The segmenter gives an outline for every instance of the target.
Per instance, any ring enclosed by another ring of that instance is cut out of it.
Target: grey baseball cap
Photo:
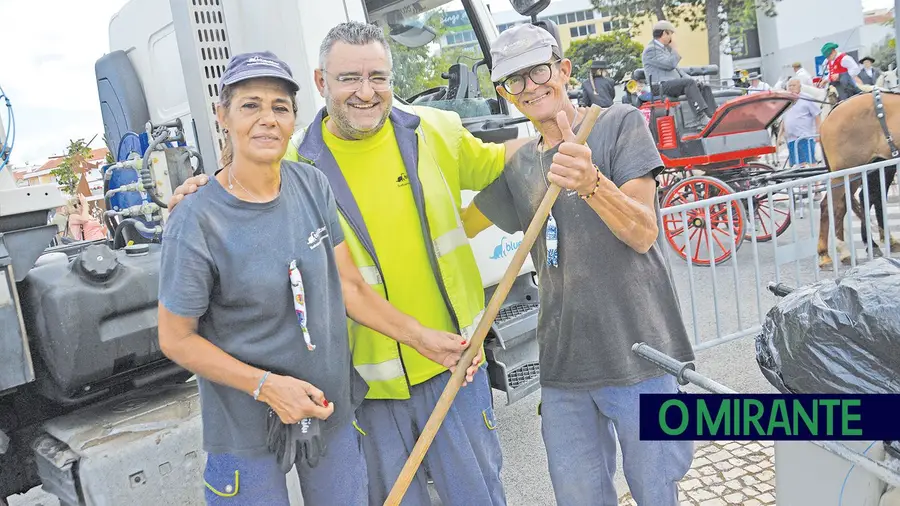
[[[491,48],[492,68],[491,79],[496,82],[520,70],[550,61],[554,53],[561,54],[557,41],[546,29],[530,24],[521,24],[505,31],[497,38]]]
[[[675,26],[670,22],[666,20],[661,20],[655,23],[653,27],[653,31],[661,30],[666,31],[670,31],[674,33],[676,32]]]
[[[220,83],[220,88],[242,81],[254,78],[269,77],[281,79],[288,83],[293,93],[297,92],[300,87],[293,77],[290,67],[273,53],[268,51],[236,54],[231,58],[222,76]]]

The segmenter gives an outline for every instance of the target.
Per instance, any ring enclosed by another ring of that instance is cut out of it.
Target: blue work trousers
[[[500,477],[502,459],[496,421],[493,412],[491,390],[484,365],[474,377],[474,382],[460,389],[433,441],[415,478],[404,496],[401,506],[428,506],[432,504],[427,487],[426,469],[433,480],[435,488],[443,506],[506,506],[506,499]],[[365,434],[362,438],[369,474],[369,496],[371,505],[382,505],[391,489],[450,378],[450,372],[445,372],[427,381],[411,387],[409,400],[365,400],[357,411],[357,421]]]
[[[622,449],[624,474],[632,495],[639,506],[678,506],[677,482],[685,476],[692,462],[694,447],[692,441],[641,441],[639,435],[640,422],[639,395],[646,393],[677,393],[677,384],[674,377],[666,375],[623,387],[605,387],[592,390],[565,390],[546,387],[542,388],[541,417],[542,433],[548,457],[549,472],[558,506],[617,506],[618,499],[613,480],[616,469],[616,436]]]
[[[353,425],[349,423],[344,427],[336,430],[325,439],[325,452],[315,467],[311,467],[301,458],[295,464],[298,473],[304,506],[367,506],[367,473],[360,440],[361,435]],[[281,472],[274,454],[268,454],[252,457],[209,453],[204,474],[206,502],[208,506],[290,506],[285,473]]]

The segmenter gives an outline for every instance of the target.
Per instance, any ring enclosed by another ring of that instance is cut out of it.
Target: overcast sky
[[[103,147],[102,126],[93,64],[108,50],[108,23],[111,18],[128,0],[0,0],[0,15],[4,28],[2,57],[0,61],[0,84],[12,102],[16,117],[16,135],[12,163],[41,163],[49,156],[62,153],[70,139],[97,137],[91,147]],[[893,6],[893,0],[863,0],[864,9]],[[495,12],[510,9],[509,0],[487,0]],[[0,111],[5,122],[6,108]]]
[[[69,139],[90,138],[99,133],[91,147],[103,147],[102,128],[94,70],[94,62],[108,50],[108,22],[127,0],[90,0],[78,1],[56,0],[0,0],[0,18],[3,22],[3,50],[0,59],[0,84],[12,103],[16,121],[16,134],[12,163],[40,163],[51,155],[62,153]],[[6,113],[4,109],[1,113],[6,122]]]

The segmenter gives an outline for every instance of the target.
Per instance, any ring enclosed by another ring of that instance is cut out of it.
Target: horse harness
[[[887,125],[886,116],[884,109],[883,101],[881,95],[884,91],[876,87],[870,92],[872,93],[875,107],[875,113],[887,142],[891,151],[891,155],[894,159],[900,156],[900,150],[896,145]],[[848,179],[847,183],[852,183],[863,178],[863,174],[856,174]],[[832,188],[841,188],[844,184],[843,181],[836,184],[832,184]],[[843,101],[833,105],[834,108],[840,105]],[[813,99],[808,100],[825,103],[827,103]],[[886,93],[897,94],[891,91]]]
[[[872,91],[875,107],[876,116],[891,150],[891,156],[894,158],[900,156],[900,149],[898,149],[888,128],[885,116],[884,106],[881,95],[881,90],[876,88]]]

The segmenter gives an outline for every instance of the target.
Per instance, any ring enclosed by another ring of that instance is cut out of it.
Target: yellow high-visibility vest
[[[471,338],[484,312],[485,300],[482,279],[460,218],[461,189],[481,190],[498,177],[504,165],[505,149],[501,146],[488,146],[470,134],[463,126],[458,114],[427,107],[412,107],[395,104],[390,116],[409,179],[431,261],[444,301],[459,332],[466,340]],[[340,224],[353,259],[368,284],[379,294],[389,300],[390,286],[385,286],[377,255],[357,205],[335,160],[325,144],[321,131],[326,112],[323,108],[310,125],[293,136],[285,159],[306,162],[318,168],[328,177],[337,203]],[[410,395],[407,371],[415,371],[415,377],[431,378],[447,369],[390,338],[347,319],[354,366],[369,385],[367,399],[408,399]]]

